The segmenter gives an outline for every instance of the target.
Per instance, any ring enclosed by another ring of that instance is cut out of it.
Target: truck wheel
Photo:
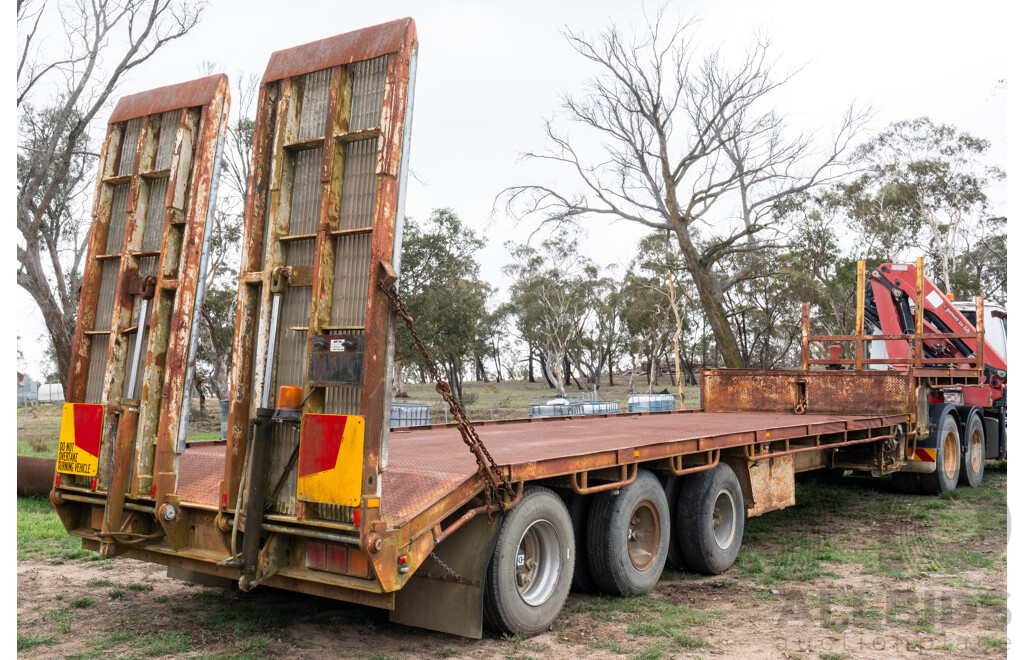
[[[500,632],[528,637],[544,632],[552,625],[567,598],[572,580],[575,554],[572,522],[563,501],[550,489],[531,485],[525,489],[521,502],[504,516],[485,578],[484,619],[488,626]]]
[[[957,423],[953,416],[947,414],[943,418],[937,431],[936,468],[934,472],[929,474],[920,474],[918,478],[923,493],[932,495],[955,490],[959,474],[961,461],[960,436]]]
[[[592,497],[581,495],[569,490],[559,490],[559,494],[566,506],[572,522],[575,542],[575,560],[572,582],[572,590],[581,593],[596,593],[597,589],[589,569],[586,552],[586,531]]]
[[[601,591],[615,595],[628,596],[646,593],[654,587],[660,577],[667,559],[669,540],[671,532],[668,502],[664,490],[656,476],[647,470],[639,470],[636,480],[630,485],[620,488],[617,495],[611,490],[596,495],[592,505],[588,525],[587,551],[592,576]]]
[[[694,474],[687,478],[683,486],[676,514],[676,524],[686,565],[691,571],[708,574],[720,574],[732,566],[740,549],[744,528],[745,509],[740,483],[731,467],[721,462],[717,467],[709,471]]]
[[[967,450],[962,455],[958,481],[961,486],[976,487],[982,482],[985,464],[985,449],[986,445],[984,427],[980,415],[974,414],[971,418],[966,428],[966,436]]]
[[[666,498],[670,508],[668,517],[669,521],[673,519],[675,511],[679,504],[679,494],[682,488],[683,477],[669,476],[664,482],[664,487]],[[667,564],[673,568],[682,571],[685,567],[683,560],[681,547],[677,532],[674,526],[670,535],[667,559]]]

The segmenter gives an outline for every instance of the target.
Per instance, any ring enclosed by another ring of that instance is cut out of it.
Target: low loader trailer
[[[922,326],[924,304],[916,304],[917,328],[899,338],[911,351],[882,370],[865,365],[865,273],[861,265],[857,333],[844,339],[813,337],[805,314],[802,369],[783,371],[704,369],[699,410],[471,422],[431,366],[455,422],[389,430],[390,378],[396,326],[404,323],[422,348],[397,288],[417,44],[414,22],[405,18],[273,54],[260,89],[241,259],[227,443],[180,443],[181,400],[155,398],[158,414],[136,424],[130,390],[115,382],[92,400],[71,388],[61,432],[66,463],[57,467],[51,499],[69,533],[106,557],[124,556],[167,566],[169,576],[249,590],[267,586],[384,608],[395,622],[477,638],[484,627],[529,637],[551,627],[571,590],[638,595],[653,589],[666,564],[711,575],[729,570],[741,547],[745,519],[795,504],[795,474],[820,469],[865,471],[875,475],[912,475],[918,492],[949,490],[931,475],[953,471],[953,488],[961,471],[961,419],[981,418],[982,433],[1005,434],[1005,416],[989,431],[990,409],[934,406],[935,397],[991,382],[982,348],[941,363],[924,357],[921,342],[961,340],[983,348],[983,330],[952,333]],[[150,387],[181,388],[189,362],[152,360],[143,369]],[[816,345],[843,340],[856,343],[854,365],[838,355],[815,358]],[[948,432],[958,447],[942,455],[926,451]],[[173,318],[188,326],[192,307]],[[150,331],[150,354],[161,345]],[[121,374],[122,357],[107,372]]]

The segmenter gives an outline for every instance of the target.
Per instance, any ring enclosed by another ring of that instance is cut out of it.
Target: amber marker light
[[[273,417],[277,419],[299,419],[301,416],[302,392],[302,388],[294,385],[283,385],[279,387],[277,401],[276,409]]]

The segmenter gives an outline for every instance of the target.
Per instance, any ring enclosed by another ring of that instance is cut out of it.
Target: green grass
[[[81,597],[77,597],[70,601],[71,606],[77,608],[84,608],[92,606],[95,602],[94,598],[87,596],[83,596]]]
[[[983,488],[961,488],[950,494],[934,497],[912,496],[895,493],[891,481],[850,474],[838,480],[810,479],[796,484],[796,506],[747,520],[743,546],[733,570],[737,576],[751,578],[763,586],[839,577],[838,566],[852,567],[862,574],[892,579],[917,579],[939,574],[948,576],[995,566],[1001,557],[983,544],[1006,536],[1006,464],[988,462]],[[892,531],[887,537],[862,539],[857,530],[866,525]]]
[[[205,612],[199,616],[197,623],[203,627],[215,630],[232,632],[236,635],[246,635],[270,631],[279,632],[288,627],[296,615],[293,608],[281,606],[269,607],[243,600],[238,600],[224,603],[213,603],[210,611]]]
[[[115,589],[108,592],[108,598],[113,599],[118,599],[122,598],[125,594],[125,592],[119,589]]]
[[[154,588],[152,585],[140,583],[133,583],[126,586],[130,590],[138,592],[150,591]]]
[[[25,635],[17,635],[17,650],[21,651],[40,646],[51,646],[57,643],[57,638],[54,636],[47,636],[37,633]]]
[[[99,558],[97,554],[81,548],[81,539],[69,536],[48,499],[42,495],[31,497],[19,497],[17,505],[17,556],[19,560],[32,559],[48,559],[52,561],[60,561],[91,558]]]
[[[592,650],[607,650],[620,655],[624,655],[629,653],[629,650],[621,645],[614,642],[600,641],[602,642],[593,642],[588,644],[588,648]]]
[[[1008,645],[1007,639],[1004,637],[988,636],[982,636],[978,638],[983,648],[995,650],[1004,652],[1007,651]]]
[[[110,655],[110,651],[125,646],[135,651],[126,657],[130,658],[151,657],[188,653],[194,650],[189,631],[172,630],[150,635],[121,630],[101,635],[87,642],[89,650],[75,657],[83,659],[94,658]]]

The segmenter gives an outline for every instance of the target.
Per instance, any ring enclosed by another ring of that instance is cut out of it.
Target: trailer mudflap
[[[401,590],[395,594],[395,606],[390,615],[391,622],[477,639],[482,637],[483,622],[482,618],[485,577],[503,517],[496,514],[491,516],[476,516],[433,551]]]

